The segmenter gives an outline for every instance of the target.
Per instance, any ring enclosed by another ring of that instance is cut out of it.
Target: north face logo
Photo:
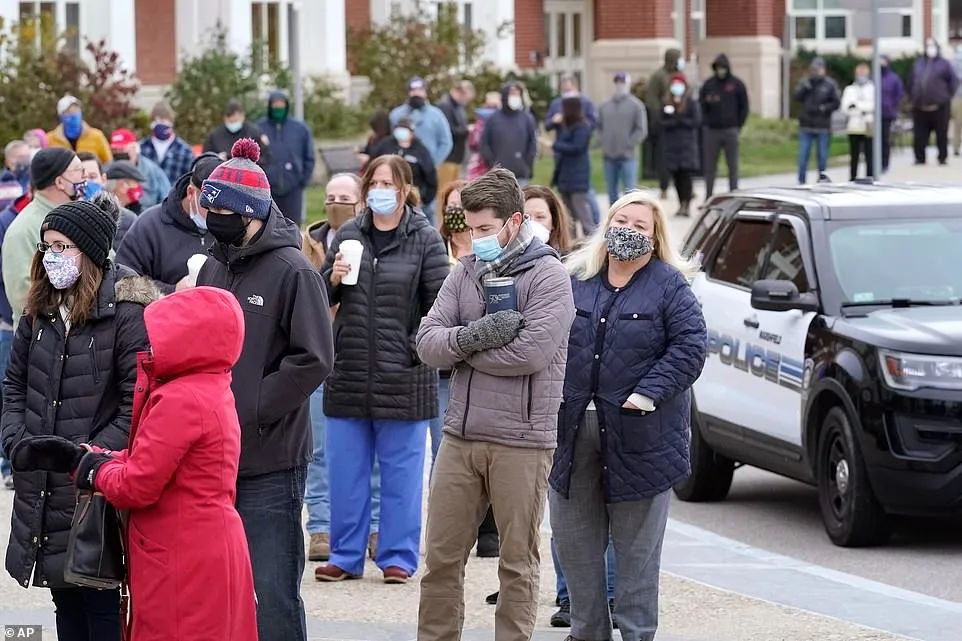
[[[210,203],[214,203],[215,199],[218,197],[221,192],[220,188],[213,187],[208,185],[206,190],[205,197]]]
[[[251,295],[248,299],[248,301],[251,305],[263,307],[264,303],[263,297],[258,295]]]
[[[254,213],[254,211],[250,205],[245,205],[245,213],[252,214]]]

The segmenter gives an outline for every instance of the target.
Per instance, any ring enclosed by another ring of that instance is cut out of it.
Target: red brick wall
[[[767,35],[782,36],[782,25],[785,9],[785,0],[706,0],[707,37],[725,37]]]
[[[923,0],[923,33],[925,38],[932,37],[933,28],[932,13],[932,0]],[[942,19],[947,20],[947,16]]]
[[[350,72],[355,73],[354,58],[352,44],[352,40],[350,36],[351,32],[356,32],[363,31],[370,28],[371,24],[371,4],[370,0],[345,0],[345,19],[347,58],[347,65]]]
[[[144,85],[169,84],[175,80],[177,59],[176,54],[175,0],[135,0],[136,67],[137,75]]]
[[[675,36],[671,16],[674,6],[673,0],[594,0],[594,27],[596,40],[607,39],[669,38]]]
[[[544,17],[543,0],[515,0],[514,32],[515,38],[515,61],[519,68],[532,68],[540,66],[540,59],[546,55],[547,44],[544,37]],[[540,56],[537,61],[532,60],[532,52],[538,52]]]

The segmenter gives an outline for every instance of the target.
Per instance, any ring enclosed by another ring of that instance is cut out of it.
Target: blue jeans
[[[597,193],[592,186],[587,193],[587,198],[592,218],[597,227],[600,223],[601,216],[597,200]]]
[[[552,559],[556,575],[556,584],[557,596],[559,603],[570,603],[567,582],[561,567],[554,538],[552,537],[550,544]],[[606,552],[607,576],[607,593],[609,601],[614,599],[615,591],[615,566],[614,547],[610,540]]]
[[[430,421],[430,429],[432,456],[432,470],[441,443],[444,417],[449,397],[449,381],[450,379],[442,376],[439,380],[438,395],[438,416]]]
[[[290,469],[238,479],[236,506],[244,525],[251,557],[257,606],[258,637],[260,641],[307,641],[307,632],[304,605],[300,595],[300,586],[305,564],[305,546],[301,518],[305,488],[306,465]]]
[[[323,385],[312,394],[310,410],[313,436],[313,459],[308,468],[307,476],[305,501],[308,513],[307,530],[309,534],[330,533],[330,513],[329,472],[327,467],[325,451],[326,418],[323,411]],[[380,475],[379,466],[375,465],[372,475],[371,504],[371,532],[376,534],[379,528],[380,500]]]
[[[0,330],[0,382],[4,379],[9,360],[14,334],[12,330]],[[5,457],[5,453],[2,450],[2,446],[0,446],[0,477],[6,477],[11,475],[12,470],[8,461]]]
[[[381,468],[381,507],[384,523],[379,532],[376,561],[379,568],[398,567],[412,576],[417,569],[420,547],[423,471],[428,421],[405,421],[381,419],[355,419],[327,416],[326,453],[330,468],[337,471],[329,475],[331,507],[331,555],[329,563],[355,576],[362,575],[369,531],[371,496],[371,471],[376,458]]]
[[[816,132],[808,131],[799,131],[799,140],[798,175],[799,184],[805,184],[806,180],[807,168],[809,158],[812,145],[817,142],[817,158],[818,170],[820,174],[826,172],[831,134],[829,131],[820,131]]]
[[[604,170],[609,200],[609,206],[615,202],[624,193],[637,187],[637,158],[633,156],[628,158],[604,158]]]

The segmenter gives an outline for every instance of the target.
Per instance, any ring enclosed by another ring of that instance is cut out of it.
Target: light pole
[[[290,42],[290,50],[291,54],[290,67],[292,76],[293,88],[294,115],[296,119],[304,120],[304,112],[303,84],[301,70],[301,41],[300,24],[301,2],[293,2],[289,5],[288,22],[288,35]]]
[[[874,108],[872,150],[873,148],[871,174],[877,182],[881,179],[882,132],[881,77],[881,69],[880,58],[881,54],[879,41],[880,35],[878,0],[871,0],[873,50],[872,71],[874,90]]]

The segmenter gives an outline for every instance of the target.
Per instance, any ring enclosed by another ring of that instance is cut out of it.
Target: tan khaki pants
[[[438,196],[442,193],[446,185],[459,179],[461,170],[461,164],[445,162],[439,165],[437,169],[438,185]],[[439,202],[436,211],[438,218],[440,221],[444,203]]]
[[[500,554],[499,567],[500,597],[495,614],[495,641],[529,641],[536,623],[540,570],[540,526],[543,519],[548,476],[554,451],[511,447],[482,442],[466,441],[446,433],[436,459],[431,483],[426,530],[426,570],[421,583],[417,641],[460,641],[464,619],[463,594],[465,567],[477,536],[477,531],[490,502],[500,536]]]

